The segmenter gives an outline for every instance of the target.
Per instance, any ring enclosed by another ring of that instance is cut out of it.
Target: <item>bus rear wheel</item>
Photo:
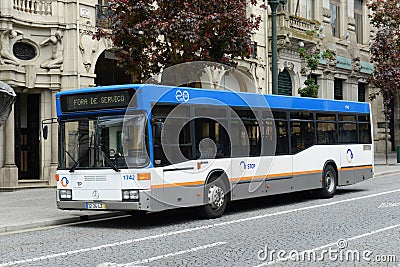
[[[224,212],[227,204],[228,196],[227,197],[228,190],[226,187],[220,176],[214,181],[205,185],[205,194],[207,200],[207,204],[203,206],[199,207],[199,214],[204,218],[216,218],[221,216]]]
[[[322,183],[323,187],[319,191],[319,196],[323,198],[331,198],[335,195],[337,184],[337,175],[335,170],[333,166],[331,165],[327,165],[324,169],[322,177]]]

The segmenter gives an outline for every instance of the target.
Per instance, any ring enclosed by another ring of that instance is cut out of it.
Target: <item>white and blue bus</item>
[[[212,218],[222,215],[228,201],[306,190],[316,191],[321,197],[329,198],[335,194],[336,188],[360,182],[373,177],[373,147],[370,105],[368,103],[233,92],[145,84],[141,85],[130,84],[63,91],[56,95],[59,130],[59,164],[56,175],[57,185],[57,205],[59,209],[72,210],[113,210],[154,212],[180,207],[197,207],[204,216]]]

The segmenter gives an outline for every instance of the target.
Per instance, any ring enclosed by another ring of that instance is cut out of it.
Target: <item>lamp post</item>
[[[286,0],[268,0],[268,4],[270,5],[271,9],[272,31],[272,40],[271,44],[272,56],[272,93],[274,94],[278,94],[278,64],[277,43],[277,27],[276,23],[277,9],[279,4],[286,4]]]

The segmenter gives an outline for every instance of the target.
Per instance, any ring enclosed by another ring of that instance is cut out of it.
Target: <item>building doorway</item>
[[[288,70],[286,69],[283,70],[283,71],[279,73],[278,78],[278,95],[284,95],[291,96],[293,95],[292,90],[292,82],[290,74]]]
[[[15,117],[15,162],[19,172],[19,179],[39,179],[39,160],[39,127],[40,123],[39,118],[40,108],[40,94],[34,94],[18,93],[14,107]]]

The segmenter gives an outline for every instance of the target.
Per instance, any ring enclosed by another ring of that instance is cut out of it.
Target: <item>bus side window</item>
[[[345,123],[339,122],[339,143],[344,144],[357,143],[357,127],[356,123]]]
[[[240,135],[238,139],[233,138],[233,156],[244,157],[252,157],[261,155],[261,132],[259,123],[254,112],[258,111],[246,108],[236,108],[232,113],[232,118],[231,122],[232,128],[232,133],[239,132]]]
[[[317,143],[320,144],[337,144],[336,131],[336,123],[334,122],[317,122]]]
[[[276,148],[275,155],[285,155],[289,154],[289,148],[288,123],[285,121],[280,121],[276,120],[275,122],[276,132]]]
[[[161,144],[161,134],[159,137],[157,133],[156,135],[156,132],[161,129],[157,129],[157,127],[160,127],[155,124],[153,124],[152,127],[153,138],[154,164],[155,167],[165,166],[170,164],[167,159],[163,151]]]
[[[291,139],[292,153],[297,153],[313,145],[314,143],[314,124],[313,122],[301,121],[291,121]]]
[[[204,158],[217,158],[230,157],[230,139],[224,126],[228,123],[222,119],[223,124],[215,120],[206,118],[196,118],[195,121],[195,148],[196,154],[193,159]],[[203,145],[200,150],[200,142]],[[206,140],[203,142],[201,141]]]
[[[359,123],[359,128],[358,126],[359,134],[359,143],[366,144],[370,144],[372,143],[371,132],[370,124],[368,123]]]

